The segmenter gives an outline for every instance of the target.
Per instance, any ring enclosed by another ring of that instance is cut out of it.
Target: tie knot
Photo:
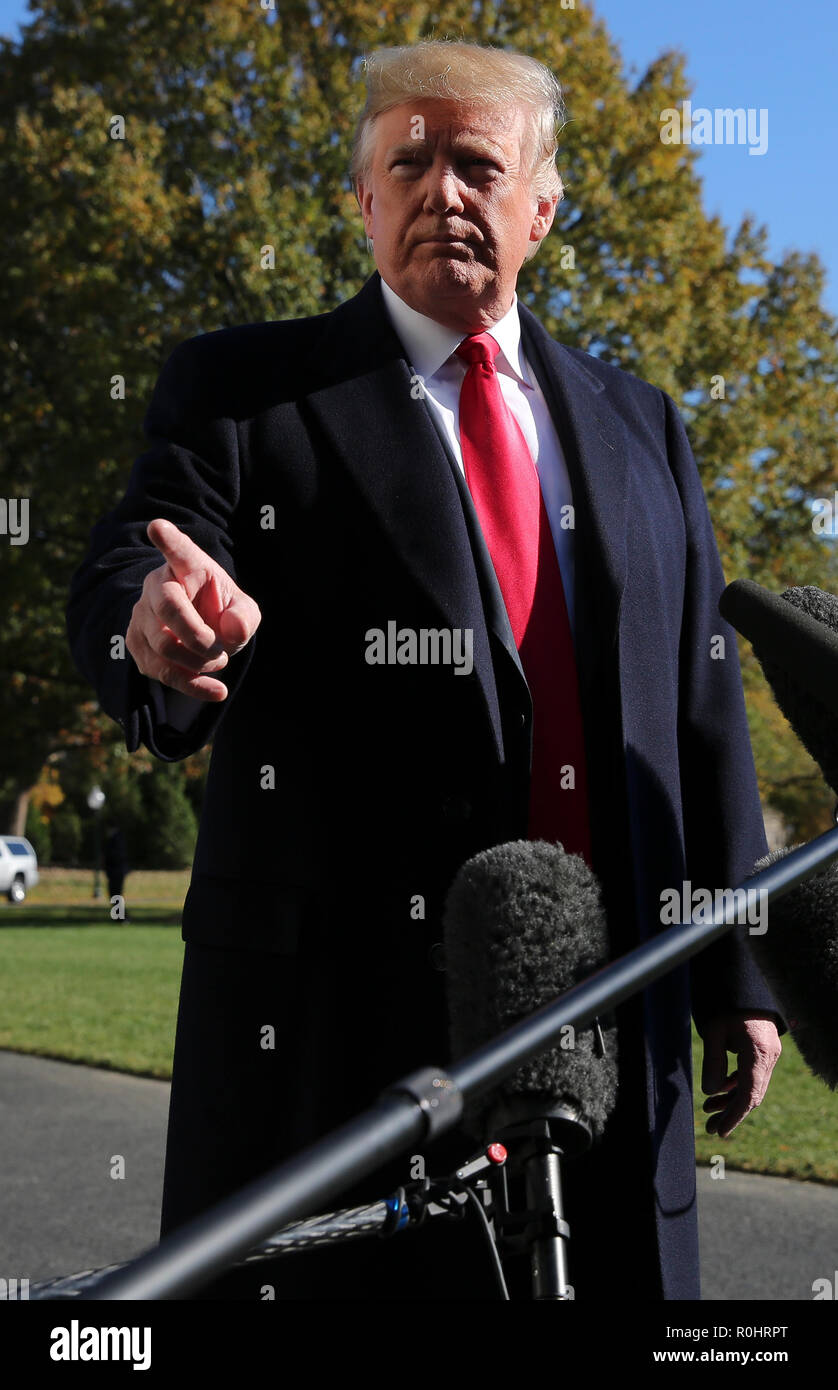
[[[455,350],[456,354],[470,365],[475,363],[491,365],[500,349],[496,340],[488,333],[470,335],[463,340]]]

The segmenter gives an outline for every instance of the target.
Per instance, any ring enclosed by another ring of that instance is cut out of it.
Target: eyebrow
[[[503,155],[499,148],[490,141],[475,136],[465,136],[452,141],[452,147],[463,152],[478,152],[502,163]],[[410,156],[418,151],[426,151],[429,147],[429,142],[425,139],[410,139],[391,147],[387,152],[386,158],[391,159],[397,157]]]

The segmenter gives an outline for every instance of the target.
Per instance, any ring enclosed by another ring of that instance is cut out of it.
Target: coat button
[[[443,973],[446,969],[444,947],[442,943],[435,943],[430,948],[428,954],[428,960],[433,969]]]

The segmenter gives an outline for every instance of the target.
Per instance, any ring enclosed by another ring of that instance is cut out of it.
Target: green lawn
[[[136,926],[131,924],[6,927],[4,916],[0,919],[0,1047],[162,1078],[170,1077],[183,942],[177,926]]]
[[[163,1078],[170,1077],[183,942],[180,935],[180,910],[188,883],[188,873],[133,873],[126,880],[125,892],[130,921],[123,923],[110,921],[108,900],[93,902],[91,873],[79,870],[44,870],[40,886],[17,908],[0,902],[0,1047]],[[788,1034],[765,1100],[726,1141],[704,1134],[703,1094],[699,1088],[701,1043],[694,1033],[694,1072],[696,1079],[696,1148],[700,1164],[721,1153],[728,1168],[838,1183],[838,1095],[811,1076]]]
[[[16,920],[26,920],[33,907],[52,905],[84,907],[99,910],[106,917],[110,907],[105,876],[100,877],[101,898],[97,901],[93,897],[94,875],[91,869],[55,868],[40,868],[39,882],[22,904],[15,907],[9,905],[5,897],[0,897],[0,924],[4,925]],[[129,915],[136,905],[166,907],[178,915],[187,891],[190,876],[189,871],[185,870],[138,870],[129,872],[125,880],[124,894]],[[10,911],[12,915],[3,919],[3,911]]]
[[[20,906],[0,899],[0,1047],[162,1078],[170,1078],[183,943],[180,933],[180,911],[189,881],[189,871],[139,871],[129,874],[123,887],[129,921],[112,921],[105,883],[101,900],[93,900],[91,871],[44,869],[38,885]]]

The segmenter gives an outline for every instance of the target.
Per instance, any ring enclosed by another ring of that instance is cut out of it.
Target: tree
[[[192,863],[197,835],[197,822],[184,788],[184,776],[179,764],[157,764],[151,773],[142,778],[142,795],[145,814],[144,822],[145,836],[134,861],[155,869],[178,869],[187,867]]]

